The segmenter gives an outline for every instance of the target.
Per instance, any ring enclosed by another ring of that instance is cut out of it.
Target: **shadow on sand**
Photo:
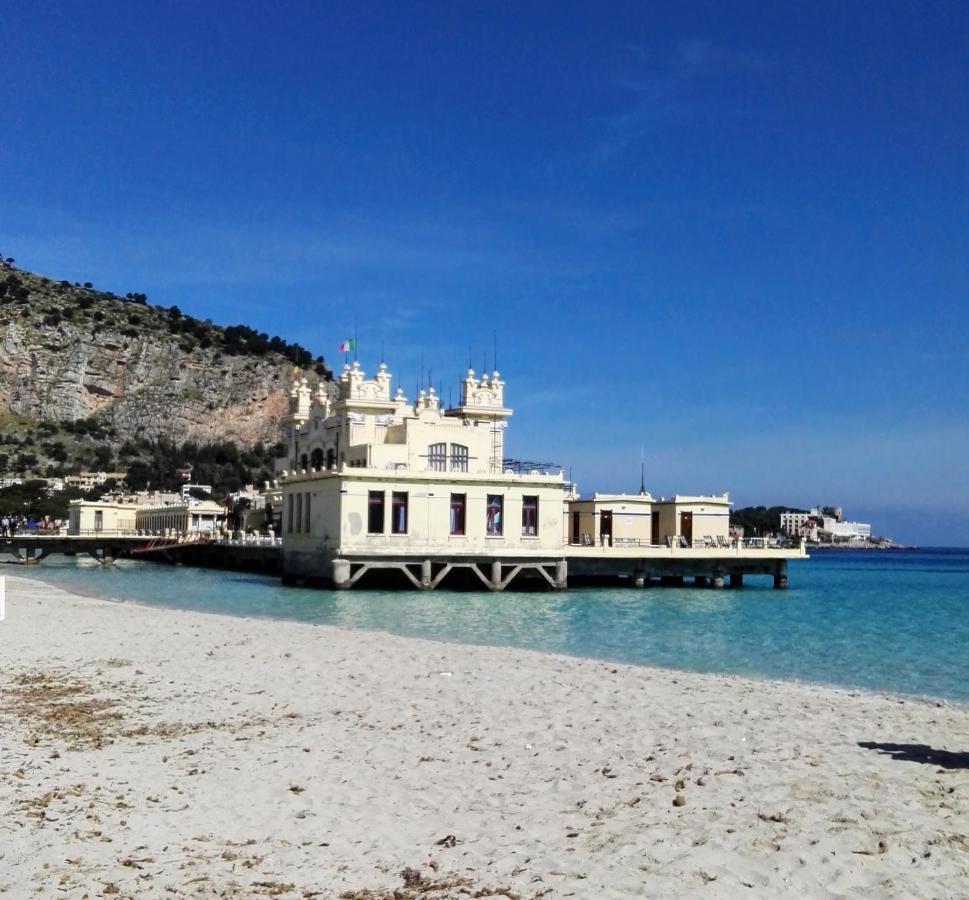
[[[969,752],[955,752],[937,749],[923,744],[908,744],[882,743],[866,741],[857,743],[859,747],[874,750],[891,755],[893,759],[904,761],[916,762],[948,769],[969,769]]]

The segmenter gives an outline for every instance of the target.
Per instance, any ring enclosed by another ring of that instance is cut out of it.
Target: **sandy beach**
[[[25,897],[535,898],[702,897],[960,897],[969,895],[969,710],[961,706],[803,685],[674,672],[506,649],[447,644],[286,622],[224,617],[93,600],[7,575],[7,616],[0,627],[0,896]],[[883,745],[916,745],[891,754]]]

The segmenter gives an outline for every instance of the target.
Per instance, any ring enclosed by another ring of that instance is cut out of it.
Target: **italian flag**
[[[346,353],[355,351],[355,338],[350,338],[340,343],[339,348],[339,352],[344,352]]]

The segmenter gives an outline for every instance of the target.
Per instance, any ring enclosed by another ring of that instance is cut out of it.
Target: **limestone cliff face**
[[[16,271],[16,282],[0,299],[0,409],[56,422],[97,416],[122,434],[185,440],[209,441],[230,438],[245,444],[278,441],[280,418],[287,408],[292,361],[273,351],[258,355],[226,351],[223,329],[158,308],[80,289]],[[0,273],[0,282],[10,274]]]

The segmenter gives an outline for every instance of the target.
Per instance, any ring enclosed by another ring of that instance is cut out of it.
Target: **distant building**
[[[121,481],[126,477],[126,473],[122,472],[82,472],[75,475],[69,475],[64,477],[64,482],[67,486],[76,487],[83,491],[90,491],[97,487],[103,486],[108,480]]]
[[[104,501],[92,501],[74,500],[69,504],[68,519],[68,534],[82,536],[102,535],[111,536],[136,533],[136,517],[137,507],[131,503]]]
[[[195,533],[216,531],[225,514],[223,507],[212,501],[197,501],[190,503],[138,508],[136,512],[136,530],[154,533]]]
[[[139,503],[136,496],[119,500],[104,499],[97,501],[74,500],[70,502],[68,520],[68,535],[98,535],[113,536],[129,534],[147,534],[211,532],[218,528],[224,516],[223,507],[211,501],[197,501],[191,504],[175,501],[144,505]]]
[[[842,507],[816,507],[807,512],[784,512],[780,514],[780,528],[783,533],[796,537],[802,537],[814,542],[831,543],[868,542],[871,537],[871,525],[867,523],[844,521]]]

